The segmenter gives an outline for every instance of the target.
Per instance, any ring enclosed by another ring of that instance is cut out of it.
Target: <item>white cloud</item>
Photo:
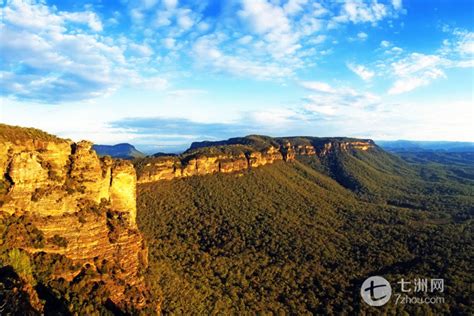
[[[193,46],[193,51],[195,58],[201,65],[210,66],[221,72],[226,72],[240,76],[251,76],[257,79],[276,79],[290,76],[292,74],[292,70],[276,63],[266,62],[262,63],[250,60],[243,57],[226,54],[220,50],[218,46],[220,41],[215,35],[200,37]]]
[[[447,77],[445,71],[450,68],[467,68],[474,67],[473,57],[474,51],[474,33],[464,29],[452,28],[446,25],[443,28],[443,32],[448,33],[451,37],[442,41],[442,46],[432,54],[426,54],[414,52],[407,52],[403,49],[394,45],[386,40],[381,41],[380,45],[384,50],[384,59],[376,62],[377,73],[383,73],[386,77],[394,79],[393,83],[387,92],[392,95],[404,93],[412,91],[420,87],[427,86],[438,79]]]
[[[474,59],[470,59],[466,60],[463,60],[455,62],[453,66],[455,67],[464,68],[474,68]]]
[[[153,55],[153,51],[148,45],[144,44],[142,45],[134,43],[131,43],[129,46],[130,51],[135,55],[139,56],[140,57],[148,57],[152,55]]]
[[[173,38],[167,37],[169,38],[164,38],[162,41],[163,45],[168,49],[174,49],[176,44],[176,40]]]
[[[381,99],[379,96],[365,92],[360,92],[348,87],[333,87],[326,83],[322,82],[300,82],[301,85],[311,91],[311,94],[304,98],[303,112],[309,115],[315,115],[319,118],[330,119],[333,117],[348,117],[346,116],[362,117],[364,114],[377,112],[381,106]]]
[[[189,9],[180,9],[177,18],[177,23],[182,29],[187,30],[191,28],[194,24],[195,22],[191,15],[192,13],[193,12]]]
[[[154,20],[153,25],[157,27],[169,26],[172,22],[171,21],[171,13],[168,11],[157,11]]]
[[[142,77],[136,76],[138,77],[132,77],[130,81],[133,86],[139,89],[143,89],[150,90],[160,91],[164,90],[169,87],[169,84],[167,80],[163,78],[159,77]]]
[[[400,10],[402,7],[402,0],[392,0],[392,4],[393,6],[396,10]]]
[[[395,53],[399,53],[403,52],[403,49],[399,47],[393,47],[391,50],[391,52]]]
[[[178,0],[163,0],[164,5],[168,10],[176,8],[177,4],[178,4]]]
[[[271,32],[284,32],[289,31],[290,28],[289,21],[281,7],[272,4],[264,0],[243,0],[242,6],[242,10],[238,11],[237,13],[242,19],[248,23],[254,32],[261,34],[265,34]]]
[[[397,12],[401,9],[401,2],[399,6],[398,1],[394,1],[391,6],[380,3],[377,0],[373,0],[369,3],[361,1],[353,0],[345,0],[339,15],[334,17],[331,22],[333,22],[332,28],[339,23],[343,23],[350,22],[357,24],[358,23],[368,23],[375,24],[379,21],[387,17],[396,16]]]
[[[282,2],[265,0],[242,0],[236,2],[237,14],[229,14],[220,18],[229,25],[237,23],[244,26],[242,32],[236,32],[234,27],[230,28],[219,23],[213,24],[216,28],[213,33],[216,37],[224,34],[226,40],[219,40],[205,55],[201,49],[199,54],[193,56],[220,56],[211,62],[207,58],[208,66],[216,66],[218,71],[222,71],[225,67],[221,65],[221,61],[226,60],[231,63],[228,72],[236,73],[238,68],[244,71],[238,75],[253,75],[262,68],[264,70],[263,75],[257,75],[257,78],[271,78],[271,74],[276,74],[273,78],[280,79],[285,74],[290,77],[297,69],[304,67],[305,63],[312,57],[321,52],[307,47],[324,42],[327,36],[319,33],[324,25],[324,21],[319,18],[328,14],[328,10],[320,4],[305,0],[295,0]],[[203,36],[199,36],[192,45],[194,52],[202,43]],[[203,61],[196,58],[196,63],[203,64]]]
[[[332,116],[336,114],[337,113],[337,109],[333,106],[329,105],[320,105],[312,104],[308,104],[303,107],[306,111]]]
[[[326,35],[321,35],[321,34],[309,39],[307,43],[310,44],[315,45],[320,44],[326,41],[327,37]]]
[[[145,16],[142,11],[141,11],[138,9],[133,9],[130,11],[130,15],[133,21],[137,23],[141,23],[143,20]]]
[[[323,28],[324,22],[324,20],[317,18],[312,15],[308,13],[303,16],[296,22],[296,26],[294,28],[298,30],[298,32],[294,32],[296,36],[297,35],[301,37],[305,37],[310,36],[319,31]]]
[[[210,28],[210,24],[204,21],[202,21],[197,24],[197,29],[201,32],[205,32],[209,30]]]
[[[371,79],[375,74],[373,71],[368,70],[365,66],[361,65],[358,65],[350,63],[346,65],[348,68],[361,78],[366,81]]]
[[[180,6],[178,0],[162,0],[151,6],[137,5],[135,1],[128,2],[131,15],[137,15],[136,10],[140,14],[138,19],[134,18],[135,26],[142,30],[147,27],[151,28],[154,31],[150,34],[160,37],[171,37],[175,38],[191,30],[198,30],[201,32],[206,30],[209,26],[204,22],[198,23],[201,17],[200,13],[195,11],[189,6]]]
[[[283,8],[284,12],[288,15],[292,15],[297,13],[303,10],[303,5],[307,3],[309,1],[307,0],[289,0],[284,6]]]
[[[167,92],[168,97],[169,96],[182,98],[193,97],[194,97],[198,95],[203,95],[208,93],[208,91],[200,89],[181,89],[179,90],[172,90]]]
[[[51,103],[67,102],[94,98],[109,94],[134,77],[140,78],[131,60],[127,60],[125,52],[126,47],[137,57],[149,57],[153,52],[149,46],[126,41],[123,43],[113,38],[95,35],[102,29],[102,24],[96,15],[88,11],[80,12],[64,12],[48,7],[41,2],[10,1],[0,12],[4,18],[0,26],[2,37],[0,48],[2,52],[2,69],[3,75],[0,80],[5,95],[21,99],[38,100]],[[26,67],[30,70],[26,73],[20,70]]]
[[[291,31],[291,23],[283,8],[277,5],[273,5],[265,0],[243,0],[242,5],[242,9],[237,12],[237,14],[245,24],[246,23],[252,32],[260,35],[269,44],[264,48],[271,54],[277,58],[283,57],[294,53],[297,49],[301,47],[298,43],[298,36]]]
[[[310,5],[310,9],[307,11],[309,11],[311,16],[318,17],[318,18],[329,14],[330,12],[327,8],[323,7],[321,3],[317,2],[311,2]]]
[[[334,45],[334,41],[325,41],[330,37],[325,26],[334,16],[334,11],[343,12],[347,22],[378,21],[386,17],[394,17],[391,4],[381,4],[374,0],[370,3],[360,3],[350,0],[336,3],[301,0],[243,0],[233,1],[222,7],[222,17],[205,17],[206,4],[196,4],[175,0],[142,0],[130,1],[125,4],[132,23],[129,34],[119,35],[97,35],[103,28],[116,27],[106,22],[102,23],[98,15],[88,9],[80,12],[62,12],[53,6],[48,7],[42,0],[31,2],[14,0],[3,9],[6,28],[18,23],[20,32],[13,37],[28,38],[30,47],[21,52],[31,57],[26,59],[30,66],[34,64],[47,72],[44,76],[49,84],[73,80],[80,87],[79,80],[94,81],[88,86],[99,94],[112,92],[129,80],[120,76],[141,72],[156,76],[156,69],[147,69],[151,62],[160,62],[160,68],[169,70],[172,63],[181,64],[181,60],[193,56],[197,64],[241,76],[248,76],[259,79],[279,79],[292,77],[300,69],[313,65],[324,55],[334,51],[328,46]],[[367,33],[359,32],[357,38],[364,41],[367,37]],[[225,38],[209,42],[210,36],[218,37],[222,34]],[[28,86],[21,86],[21,91],[28,91]],[[17,49],[26,44],[16,43]],[[119,23],[126,20],[125,14]],[[29,54],[38,51],[40,55]],[[60,70],[53,74],[53,69]],[[119,15],[113,17],[118,21]],[[37,59],[30,56],[41,56]]]
[[[45,6],[41,5],[37,6],[31,5],[26,2],[18,1],[12,1],[5,7],[1,9],[2,16],[4,24],[6,22],[12,25],[19,26],[24,30],[37,31],[35,30],[57,31],[61,31],[63,28],[64,19],[58,15],[51,15],[49,9]]]
[[[207,17],[203,20],[205,5],[174,4],[170,6],[163,3],[157,6],[158,10],[154,11],[152,22],[156,26],[154,35],[169,50],[172,46],[174,51],[164,58],[186,58],[190,50],[197,64],[213,67],[218,71],[225,71],[223,60],[231,62],[227,72],[236,73],[242,70],[239,75],[253,75],[262,68],[266,71],[256,78],[270,78],[270,73],[276,73],[275,79],[280,79],[284,73],[290,76],[300,69],[315,64],[316,60],[333,51],[328,47],[323,47],[322,43],[328,46],[335,43],[326,41],[329,36],[326,27],[335,10],[340,10],[350,2],[336,3],[322,3],[305,0],[236,0],[223,5],[219,18]],[[367,5],[371,14],[377,19],[392,17],[393,9],[390,5],[383,5],[376,2]],[[200,49],[203,37],[209,39],[209,35],[224,36],[216,45],[212,45],[207,53]],[[365,32],[359,32],[356,39],[362,41],[369,37]],[[388,11],[385,15],[381,10],[386,6]],[[174,45],[168,38],[176,39]],[[198,57],[207,56],[201,61]]]
[[[304,88],[315,91],[319,92],[330,93],[334,93],[336,90],[332,88],[329,84],[323,82],[313,81],[304,81],[300,83]]]
[[[90,11],[76,12],[56,12],[52,15],[50,9],[44,5],[38,4],[34,1],[26,1],[14,0],[9,2],[1,9],[3,21],[9,23],[8,24],[17,26],[24,30],[39,31],[52,31],[59,32],[65,30],[65,24],[69,22],[72,23],[84,24],[94,31],[102,31],[102,24],[99,18],[95,13]]]
[[[64,17],[66,21],[71,22],[87,24],[90,28],[92,30],[98,32],[102,31],[103,27],[102,28],[102,23],[99,18],[95,13],[91,12],[81,12],[67,13],[63,12],[59,14],[61,15],[60,16]]]
[[[452,37],[443,40],[441,49],[439,49],[440,56],[446,59],[449,67],[469,68],[474,66],[474,32],[471,32],[465,29],[461,29],[457,28],[453,29],[446,25],[443,27],[443,31],[448,33]]]
[[[418,53],[413,53],[404,59],[392,64],[392,68],[396,75],[406,77],[420,72],[429,71],[436,69],[443,63],[443,59],[436,55],[426,55]]]
[[[139,0],[135,1],[136,5],[141,9],[146,10],[152,9],[158,2],[158,0]]]
[[[238,39],[237,42],[242,45],[246,45],[250,43],[253,39],[253,37],[249,35],[245,35],[247,36],[244,36]]]
[[[389,41],[383,40],[382,40],[380,44],[380,46],[384,48],[387,48],[392,45],[391,44]]]
[[[296,114],[293,110],[287,109],[283,109],[275,108],[277,109],[272,109],[261,111],[256,111],[249,114],[249,118],[258,126],[262,126],[266,128],[270,127],[273,128],[282,126],[284,127],[288,125]]]
[[[390,94],[398,94],[408,92],[422,86],[426,86],[434,80],[440,78],[445,77],[442,67],[446,65],[447,61],[436,55],[426,55],[418,53],[413,53],[405,58],[392,64],[391,68],[394,74],[398,78],[388,92]]]
[[[474,32],[470,32],[466,30],[459,29],[455,29],[452,33],[454,38],[453,41],[453,45],[452,50],[461,55],[470,57],[472,58],[474,54]]]
[[[358,38],[363,41],[367,39],[368,37],[368,35],[367,34],[363,32],[359,32],[357,35]]]
[[[405,78],[397,80],[389,90],[388,94],[394,95],[392,94],[399,94],[411,91],[419,87],[428,85],[430,82],[430,80],[426,78],[408,77],[410,78]]]

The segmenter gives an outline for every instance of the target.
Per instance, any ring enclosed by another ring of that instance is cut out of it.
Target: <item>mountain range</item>
[[[469,286],[474,281],[470,268],[473,255],[474,175],[473,155],[466,153],[426,153],[409,156],[398,156],[387,152],[370,139],[301,137],[272,137],[253,135],[215,142],[198,142],[179,155],[157,155],[124,160],[103,156],[105,148],[111,154],[122,152],[136,154],[130,146],[122,145],[115,151],[84,141],[76,143],[36,130],[0,124],[0,263],[0,280],[7,313],[56,314],[243,314],[265,313],[282,314],[469,314],[473,312]],[[420,277],[441,278],[445,281],[444,303],[429,305],[399,305],[392,300],[382,307],[370,307],[361,301],[359,293],[362,281],[371,275],[383,275],[394,287],[401,278],[412,280]]]
[[[110,145],[101,145],[93,144],[93,148],[99,156],[110,156],[115,158],[128,159],[141,158],[147,156],[136,149],[133,145],[126,143],[120,143],[122,144]]]
[[[474,152],[474,143],[472,142],[435,141],[410,141],[406,140],[386,141],[376,141],[376,144],[385,150],[396,153],[425,152]],[[148,155],[136,149],[133,145],[126,143],[120,143],[122,144],[110,145],[102,145],[94,144],[93,148],[99,156],[110,156],[116,158],[128,159],[141,158]],[[191,144],[190,149],[194,149],[200,147],[212,146],[230,144],[233,142],[238,142],[240,138],[232,138],[226,141],[209,141],[195,142]],[[152,156],[164,156],[173,155],[170,153],[166,153],[160,152],[149,155]],[[295,139],[299,137],[291,137]]]
[[[376,143],[386,150],[394,152],[424,152],[428,151],[435,152],[474,152],[474,142],[464,142],[442,141],[418,141],[398,140],[396,141],[378,141]]]

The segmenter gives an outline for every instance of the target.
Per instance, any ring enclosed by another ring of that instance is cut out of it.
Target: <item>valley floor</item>
[[[469,269],[474,254],[472,217],[474,201],[472,176],[474,171],[468,164],[447,167],[441,164],[411,164],[394,156],[382,153],[371,154],[353,154],[330,161],[303,160],[289,163],[282,162],[248,171],[242,174],[220,174],[144,184],[138,187],[138,224],[148,243],[150,267],[147,277],[153,290],[163,292],[163,313],[217,314],[259,312],[302,314],[378,313],[465,314],[473,313],[469,285],[474,281]],[[443,278],[445,283],[444,304],[396,304],[392,299],[387,305],[375,309],[363,303],[359,294],[361,282],[371,275],[382,275],[394,285],[401,279],[412,280],[419,278]]]

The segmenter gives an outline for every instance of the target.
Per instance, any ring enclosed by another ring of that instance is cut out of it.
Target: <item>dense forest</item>
[[[470,284],[474,281],[472,270],[473,247],[474,171],[471,157],[458,154],[444,160],[419,157],[398,157],[375,148],[367,151],[337,152],[322,158],[316,156],[302,157],[291,163],[281,162],[236,174],[216,174],[140,185],[138,195],[138,223],[148,242],[150,265],[148,278],[151,287],[163,295],[162,309],[165,314],[218,314],[260,312],[303,314],[378,313],[399,314],[473,314]],[[395,304],[394,299],[382,307],[374,308],[362,303],[359,294],[361,282],[371,275],[381,275],[394,284],[401,279],[428,278],[443,278],[445,283],[444,303],[428,305]]]

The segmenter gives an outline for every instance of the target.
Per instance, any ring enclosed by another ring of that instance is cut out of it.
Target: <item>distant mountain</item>
[[[287,143],[288,142],[296,146],[303,146],[314,145],[316,146],[330,142],[340,143],[345,142],[357,142],[359,141],[373,143],[373,141],[368,139],[361,139],[345,137],[317,137],[301,136],[279,137],[272,137],[261,135],[247,135],[249,136],[231,138],[227,140],[193,142],[188,151],[199,148],[232,145],[242,145],[251,146],[255,149],[265,148],[269,146],[279,146]]]
[[[96,151],[99,156],[110,156],[116,158],[128,159],[141,158],[146,156],[145,154],[137,150],[133,145],[126,143],[123,143],[115,145],[93,145],[93,149]]]
[[[396,152],[422,152],[426,151],[447,152],[474,152],[474,142],[462,142],[440,141],[419,141],[399,140],[394,141],[376,141],[376,143],[384,149],[389,151]]]
[[[159,152],[152,155],[154,157],[170,157],[177,156],[177,154],[171,153],[169,153]]]

